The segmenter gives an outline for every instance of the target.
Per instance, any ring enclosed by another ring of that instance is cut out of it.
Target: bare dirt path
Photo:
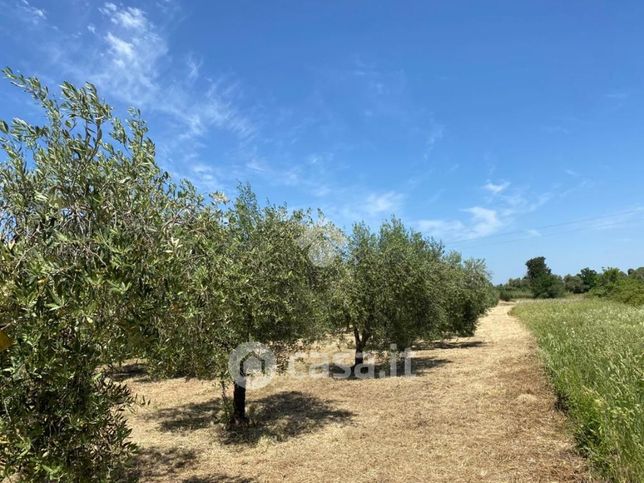
[[[250,394],[260,425],[240,439],[231,438],[212,420],[219,404],[212,384],[181,379],[149,383],[143,378],[129,381],[136,391],[151,398],[151,404],[131,417],[134,438],[143,448],[139,469],[143,481],[418,481],[584,481],[587,477],[585,462],[575,454],[571,439],[565,430],[565,417],[554,409],[554,397],[547,385],[531,334],[515,319],[507,314],[512,304],[500,304],[482,319],[475,337],[457,339],[414,353],[414,376],[367,380],[297,379],[291,376],[278,377],[269,387]]]

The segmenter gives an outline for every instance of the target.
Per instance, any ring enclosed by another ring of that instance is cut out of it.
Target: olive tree
[[[407,348],[415,339],[429,335],[444,316],[444,310],[441,304],[440,288],[435,270],[438,258],[435,247],[417,233],[409,230],[396,218],[382,224],[378,233],[374,233],[364,224],[356,224],[350,237],[340,276],[336,288],[332,293],[336,325],[341,330],[348,330],[352,333],[355,344],[355,362],[352,370],[354,374],[356,369],[364,360],[363,354],[366,349],[385,350],[392,344]]]
[[[463,260],[461,255],[455,251],[444,257],[443,289],[447,299],[447,318],[441,328],[443,337],[452,335],[463,336],[472,336],[475,331],[479,317],[485,313],[488,308],[496,304],[497,300],[497,293],[489,279],[489,275],[483,260],[471,259]]]
[[[158,350],[151,357],[164,374],[178,374],[206,379],[218,379],[224,383],[233,381],[233,405],[230,423],[234,426],[247,424],[245,374],[231,374],[228,365],[230,353],[244,342],[255,342],[266,344],[279,360],[294,346],[319,335],[320,312],[322,303],[319,291],[320,273],[311,263],[300,241],[310,225],[310,217],[303,211],[289,212],[286,207],[270,205],[261,207],[249,187],[243,185],[234,203],[214,204],[204,209],[189,225],[185,225],[181,246],[177,247],[177,263],[183,267],[178,273],[185,278],[177,283],[183,287],[177,302],[183,308],[170,310],[167,317],[160,319],[158,326],[159,338]]]
[[[445,254],[441,244],[405,227],[401,221],[395,218],[382,224],[375,234],[364,224],[355,224],[341,267],[339,279],[330,297],[334,306],[336,328],[351,331],[355,342],[355,358],[352,373],[364,362],[364,350],[387,350],[391,344],[405,349],[418,339],[430,339],[452,335],[470,335],[474,332],[478,318],[487,308],[496,303],[496,295],[483,261],[463,260],[458,253]]]
[[[114,116],[109,106],[102,102],[92,84],[79,88],[63,83],[60,100],[51,96],[38,80],[4,71],[14,84],[28,92],[42,108],[48,123],[42,127],[20,119],[0,123],[0,145],[3,155],[0,164],[0,330],[11,345],[0,353],[0,476],[18,474],[29,481],[60,480],[90,481],[120,478],[126,461],[133,449],[123,412],[134,400],[127,388],[110,379],[104,368],[127,348],[129,338],[154,314],[148,295],[157,281],[158,238],[166,196],[164,185],[166,178],[154,163],[154,146],[146,137],[146,127],[135,111],[125,125]]]

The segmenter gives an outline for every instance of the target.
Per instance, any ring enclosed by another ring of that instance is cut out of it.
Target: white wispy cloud
[[[205,136],[211,128],[215,128],[230,132],[241,140],[248,140],[255,132],[254,124],[241,110],[235,103],[235,91],[239,87],[222,80],[218,82],[209,82],[207,90],[200,95],[193,94],[184,84],[180,83],[169,85],[158,94],[164,99],[159,99],[160,103],[156,110],[169,115],[183,124],[184,130],[179,138],[182,142]]]
[[[514,187],[507,181],[494,183],[489,181],[482,188],[492,194],[486,199],[485,206],[478,205],[460,210],[470,216],[439,219],[428,218],[419,220],[415,223],[419,230],[431,236],[442,239],[448,243],[466,241],[491,236],[509,226],[522,217],[539,209],[554,197],[553,192],[545,192],[538,194],[530,193],[526,188]]]
[[[281,166],[277,167],[270,164],[263,159],[257,157],[253,157],[245,163],[245,168],[251,172],[246,174],[261,176],[264,180],[274,185],[283,186],[293,186],[300,185],[308,181],[302,178],[301,167],[296,165],[288,166]]]
[[[296,188],[308,194],[321,199],[320,203],[329,205],[333,202],[340,204],[352,204],[353,198],[349,202],[344,189],[336,183],[335,174],[335,169],[331,168],[334,156],[333,152],[320,152],[312,153],[306,156],[287,157],[278,161],[264,156],[255,145],[248,145],[236,156],[241,160],[228,170],[229,177],[247,180],[254,183],[256,179],[272,186]],[[337,212],[336,207],[332,211]]]
[[[52,32],[52,26],[43,21],[41,32],[43,39],[41,43],[56,70],[56,75],[80,83],[88,81],[97,85],[100,93],[113,103],[117,101],[142,109],[145,117],[155,114],[162,117],[164,129],[172,130],[172,136],[157,136],[159,157],[167,168],[211,187],[214,179],[204,179],[204,173],[194,179],[195,172],[190,165],[198,162],[207,136],[215,131],[227,135],[230,140],[241,145],[249,142],[256,130],[254,119],[241,104],[243,89],[231,74],[204,78],[201,74],[202,60],[190,53],[183,54],[172,45],[167,30],[177,16],[175,7],[171,8],[168,2],[153,11],[116,2],[107,2],[97,7],[90,7],[85,36],[81,42],[69,40],[77,33]],[[45,11],[40,15],[25,0],[21,4],[33,14],[45,19]]]
[[[495,195],[500,193],[504,191],[510,186],[509,182],[494,183],[490,181],[488,181],[482,188],[487,191]]]
[[[328,186],[320,185],[319,189],[324,192],[324,197],[320,198],[319,208],[330,218],[334,220],[338,225],[350,230],[353,223],[362,220],[375,226],[380,221],[393,215],[402,216],[405,196],[401,193],[395,191],[381,192],[370,192],[359,186],[336,185]]]
[[[462,221],[458,220],[432,219],[422,219],[417,222],[417,226],[419,230],[429,236],[439,239],[458,239],[464,236],[468,231],[468,227]]]
[[[122,69],[126,68],[130,63],[130,62],[135,60],[135,49],[134,44],[126,41],[116,36],[110,32],[108,32],[105,38],[109,46],[111,52],[113,56],[112,60],[116,66]]]
[[[110,15],[114,13],[118,10],[118,8],[114,3],[110,2],[105,2],[102,7],[99,7],[99,11],[104,14],[106,15]]]
[[[190,169],[191,169],[190,177],[192,181],[209,192],[220,191],[222,187],[222,182],[218,177],[216,168],[210,165],[207,165],[197,161],[191,165]]]
[[[575,180],[575,184],[571,185],[569,183],[565,183],[561,185],[557,185],[557,196],[560,198],[564,198],[573,193],[594,186],[595,182],[590,178],[585,175],[578,172],[572,169],[568,168],[564,169],[564,173]]]
[[[186,64],[188,71],[188,80],[192,81],[196,80],[199,76],[200,70],[203,63],[201,60],[197,60],[191,53],[186,59]]]
[[[430,156],[434,150],[436,145],[442,140],[445,134],[445,129],[443,125],[439,124],[432,120],[428,131],[425,150],[423,157],[426,161]]]
[[[191,55],[187,55],[186,69],[176,69],[167,34],[161,27],[150,19],[148,12],[140,8],[107,2],[98,9],[100,22],[91,23],[87,27],[95,37],[95,43],[78,50],[68,49],[66,45],[48,45],[61,67],[79,81],[89,80],[97,85],[104,95],[150,112],[160,113],[167,116],[178,125],[180,142],[197,139],[204,136],[212,129],[225,130],[242,139],[248,138],[254,131],[254,124],[237,104],[241,89],[240,85],[224,76],[213,79],[200,77],[201,60]],[[202,82],[198,89],[193,86],[195,81]]]
[[[154,24],[148,20],[144,11],[129,7],[118,7],[113,3],[107,2],[98,10],[109,23],[102,28],[99,35],[104,41],[97,46],[98,55],[107,58],[109,62],[96,65],[81,65],[78,69],[90,71],[88,73],[103,90],[107,90],[109,95],[130,104],[146,108],[154,108],[162,87],[160,71],[162,62],[169,50],[166,40]],[[95,29],[99,33],[99,26]]]
[[[355,99],[359,99],[363,104],[362,112],[366,118],[374,119],[378,117],[396,118],[400,120],[407,119],[411,113],[405,107],[407,99],[407,76],[404,70],[387,68],[380,65],[375,61],[356,58],[348,68],[342,69],[321,69],[321,77],[326,85],[342,83],[346,87],[350,86],[354,90],[352,95]]]
[[[579,228],[585,227],[594,230],[612,230],[627,227],[636,224],[643,224],[644,206],[636,206],[636,207],[616,213],[608,215],[596,217],[595,219],[591,219],[575,224]]]
[[[497,231],[503,224],[498,215],[497,211],[490,209],[477,206],[463,210],[470,214],[472,219],[472,226],[471,230],[473,237],[477,238],[491,234]]]
[[[148,30],[148,21],[145,14],[141,9],[132,7],[127,7],[123,9],[118,9],[113,3],[107,3],[110,7],[103,10],[109,16],[112,22],[125,28],[140,31]]]
[[[417,223],[419,229],[428,235],[439,239],[443,239],[449,241],[474,239],[490,235],[498,231],[504,224],[495,210],[478,206],[472,207],[461,210],[470,215],[469,220],[465,222],[458,220],[424,219]]]
[[[388,191],[380,194],[374,193],[369,194],[364,202],[364,206],[367,213],[371,215],[376,215],[392,213],[398,210],[401,206],[404,196],[403,194],[393,191]]]
[[[45,9],[35,7],[26,0],[21,0],[17,7],[23,12],[22,18],[28,22],[33,24],[37,24],[47,19],[47,15]]]
[[[568,169],[565,174],[581,181],[573,186],[565,189],[557,185],[554,190],[535,193],[525,187],[517,187],[508,181],[496,182],[489,181],[481,187],[492,195],[486,199],[486,206],[477,206],[460,210],[470,216],[466,218],[460,217],[441,219],[421,219],[416,223],[419,229],[429,235],[442,239],[448,243],[468,241],[486,237],[497,234],[503,229],[521,220],[527,215],[536,211],[554,199],[561,199],[574,191],[588,186],[589,180],[572,170]],[[636,210],[607,219],[593,220],[592,225],[586,224],[586,227],[597,229],[622,225],[631,221],[640,212]],[[533,228],[524,230],[522,234],[532,237],[542,236],[541,232]]]

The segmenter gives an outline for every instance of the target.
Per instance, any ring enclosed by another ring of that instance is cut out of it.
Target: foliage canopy
[[[234,202],[217,193],[206,198],[186,181],[175,182],[155,163],[155,147],[137,110],[122,123],[89,83],[80,88],[64,82],[58,100],[35,78],[26,78],[6,69],[6,77],[37,100],[47,122],[42,126],[19,119],[0,123],[0,330],[0,478],[17,474],[26,480],[121,480],[134,449],[123,412],[137,401],[127,387],[110,378],[110,366],[131,357],[145,357],[155,376],[183,375],[229,382],[228,354],[242,342],[262,342],[280,357],[330,332],[349,330],[354,335],[358,362],[363,350],[410,346],[416,339],[473,333],[478,318],[496,299],[483,263],[444,253],[442,245],[406,228],[399,219],[388,220],[375,233],[365,224],[356,224],[347,244],[335,243],[331,260],[310,244],[313,238],[335,239],[320,232],[309,211],[259,204],[249,187],[242,185]],[[245,422],[245,390],[235,382],[232,421]]]

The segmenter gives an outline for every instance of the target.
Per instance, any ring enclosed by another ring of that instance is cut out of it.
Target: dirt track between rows
[[[575,454],[573,442],[565,427],[565,417],[554,408],[554,396],[545,379],[532,336],[519,322],[508,314],[512,304],[502,303],[481,320],[475,337],[454,339],[415,352],[413,365],[415,376],[365,380],[303,379],[280,375],[270,386],[249,395],[259,425],[241,438],[230,438],[214,420],[219,403],[213,383],[177,379],[151,383],[144,378],[130,379],[130,385],[152,402],[130,417],[134,438],[143,449],[138,468],[142,481],[344,481],[583,481],[587,479],[585,461]]]

